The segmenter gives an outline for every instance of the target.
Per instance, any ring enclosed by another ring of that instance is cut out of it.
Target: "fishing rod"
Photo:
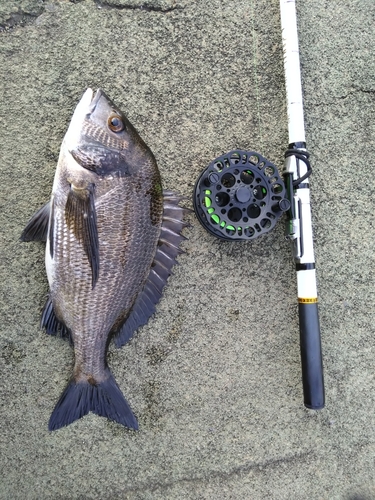
[[[283,213],[287,213],[288,218],[286,234],[292,245],[297,274],[302,375],[305,406],[312,409],[319,409],[324,407],[324,390],[316,282],[311,220],[310,199],[308,178],[311,173],[309,155],[306,149],[299,58],[297,26],[294,0],[280,0],[288,111],[289,146],[285,154],[285,166],[281,177],[276,166],[259,153],[237,149],[215,158],[201,173],[196,182],[193,195],[194,210],[199,221],[205,229],[217,238],[228,241],[252,240],[272,230]]]
[[[285,155],[285,160],[283,174],[290,206],[286,231],[287,238],[291,241],[294,260],[296,265],[299,318],[300,340],[304,402],[305,406],[311,409],[320,409],[324,407],[324,387],[319,318],[311,216],[309,178],[312,170],[309,160],[309,154],[306,149],[301,79],[298,36],[295,0],[280,0],[282,36],[284,52],[284,66],[287,101],[289,145]]]

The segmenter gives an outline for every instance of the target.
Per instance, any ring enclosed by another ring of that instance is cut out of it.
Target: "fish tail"
[[[52,431],[68,425],[87,414],[91,411],[100,416],[106,417],[127,427],[137,430],[138,426],[137,420],[124,397],[113,376],[108,370],[109,376],[105,381],[98,383],[93,383],[89,381],[77,381],[72,379],[63,392],[51,415],[49,422],[49,430]]]

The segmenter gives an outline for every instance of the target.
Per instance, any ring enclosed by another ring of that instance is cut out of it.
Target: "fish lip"
[[[103,92],[100,88],[96,90],[95,95],[93,92],[93,95],[89,108],[88,116],[92,114],[95,110],[98,103],[103,94]]]
[[[81,140],[82,131],[83,125],[87,115],[88,110],[93,100],[93,92],[91,88],[87,88],[77,105],[75,109],[70,123],[67,131],[64,138],[64,142],[68,150],[73,150]]]
[[[82,107],[84,105],[86,108],[87,110],[87,106],[92,102],[94,93],[92,89],[88,87],[82,96],[80,102],[79,102],[77,107],[81,104]]]

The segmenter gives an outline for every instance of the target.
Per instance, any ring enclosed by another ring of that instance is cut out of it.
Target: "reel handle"
[[[323,408],[325,403],[323,372],[319,319],[317,302],[309,303],[299,302],[299,315],[300,343],[302,372],[302,376],[304,399],[304,404],[308,409],[318,410]]]

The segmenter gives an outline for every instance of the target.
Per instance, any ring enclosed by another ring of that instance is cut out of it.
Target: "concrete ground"
[[[73,358],[69,344],[44,334],[39,328],[39,316],[47,291],[42,244],[21,244],[18,237],[32,213],[49,198],[59,147],[77,101],[87,87],[102,87],[121,107],[156,155],[165,186],[190,198],[196,177],[213,158],[234,148],[255,149],[281,167],[288,138],[279,9],[279,0],[75,0],[7,0],[0,4],[1,154],[0,368],[1,372],[0,495],[1,499],[310,499],[375,500],[375,419],[374,168],[375,131],[374,118],[375,77],[374,38],[375,1],[371,0],[312,0],[298,3],[298,12],[307,137],[313,168],[311,187],[326,390],[326,409],[316,413],[303,407],[294,267],[282,222],[265,237],[250,243],[220,243],[202,229],[192,213],[182,256],[154,316],[121,351],[110,347],[109,365],[139,419],[140,431],[135,433],[92,414],[63,429],[49,434],[47,427],[49,416],[69,377]]]

